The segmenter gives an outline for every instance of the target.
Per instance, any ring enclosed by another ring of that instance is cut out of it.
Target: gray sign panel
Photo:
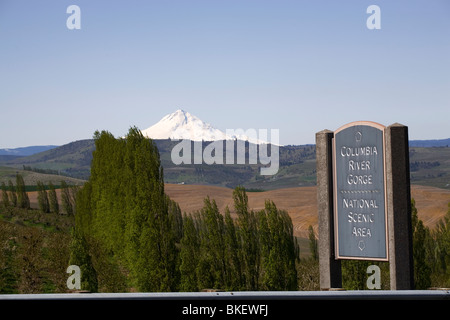
[[[370,122],[355,122],[336,130],[334,138],[335,208],[336,258],[354,259],[387,260],[387,237],[385,193],[384,144],[384,126]]]

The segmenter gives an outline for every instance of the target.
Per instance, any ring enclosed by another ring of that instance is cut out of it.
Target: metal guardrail
[[[0,300],[231,300],[318,300],[450,300],[450,289],[444,289],[440,290],[400,290],[396,291],[384,290],[339,291],[293,291],[281,292],[257,291],[235,292],[196,292],[158,293],[73,293],[51,294],[14,294],[0,295]]]

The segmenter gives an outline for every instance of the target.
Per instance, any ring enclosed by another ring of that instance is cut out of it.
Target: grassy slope
[[[55,185],[60,185],[62,180],[71,185],[81,185],[86,181],[79,179],[58,175],[35,173],[37,172],[26,171],[10,167],[0,166],[0,184],[4,181],[7,186],[10,179],[15,186],[16,178],[16,174],[18,173],[22,175],[27,186],[35,186],[39,180],[46,185],[51,182]]]

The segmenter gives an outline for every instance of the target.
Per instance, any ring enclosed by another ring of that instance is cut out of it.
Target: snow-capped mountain
[[[178,110],[173,113],[169,114],[162,118],[159,122],[145,130],[142,130],[143,135],[153,139],[189,139],[195,141],[202,141],[200,140],[209,141],[222,140],[226,139],[226,135],[221,131],[204,122],[198,118],[183,110]]]
[[[208,123],[204,122],[197,117],[181,109],[164,117],[156,124],[142,131],[143,135],[153,139],[181,139],[179,140],[188,139],[194,141],[203,141],[230,140],[246,140],[255,143],[266,143],[257,139],[252,139],[243,134],[229,135],[220,130],[215,128]]]

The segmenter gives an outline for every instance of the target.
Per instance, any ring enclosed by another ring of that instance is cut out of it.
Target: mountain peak
[[[226,139],[225,133],[213,127],[208,123],[204,122],[197,117],[182,109],[179,109],[174,112],[165,116],[156,124],[142,131],[143,135],[153,139],[187,139],[195,141],[209,141],[222,140]]]
[[[252,139],[245,135],[241,134],[230,136],[220,130],[215,128],[211,125],[201,120],[197,117],[181,109],[179,109],[174,112],[165,116],[156,124],[142,131],[143,135],[153,139],[169,139],[200,141],[232,140],[242,140],[257,144],[264,143],[268,143],[257,139]]]

